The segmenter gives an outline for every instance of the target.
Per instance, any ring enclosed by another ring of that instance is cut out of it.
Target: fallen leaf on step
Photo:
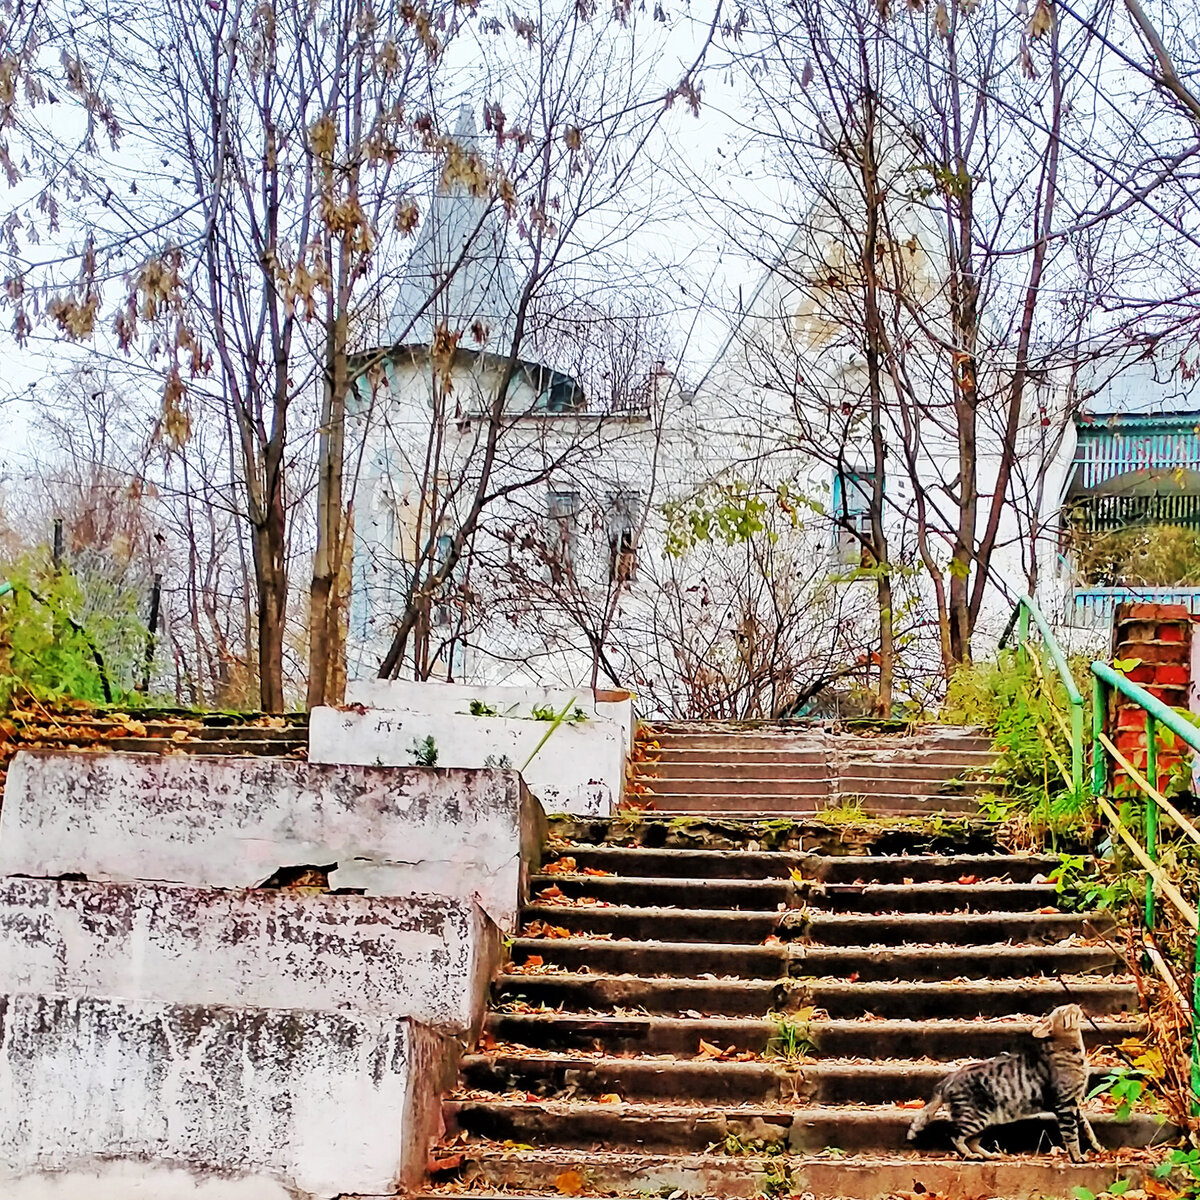
[[[608,1093],[601,1095],[598,1099],[598,1103],[605,1104],[619,1104],[623,1101],[618,1093]]]
[[[560,1195],[577,1196],[582,1192],[585,1186],[585,1181],[579,1171],[572,1169],[563,1172],[554,1179],[554,1186]]]
[[[182,729],[175,731],[172,735],[172,740],[176,742],[183,742],[188,740],[189,735],[186,729]]]
[[[701,1060],[721,1059],[725,1052],[720,1048],[700,1038],[698,1051],[695,1057]]]
[[[537,898],[540,900],[553,900],[565,898],[565,894],[556,884],[537,892]]]
[[[778,935],[772,934],[765,938],[761,944],[764,945],[782,945],[782,940]]]
[[[582,872],[584,875],[596,877],[611,877],[613,873],[596,867],[585,867]]]
[[[911,1099],[897,1104],[897,1107],[905,1109],[920,1109],[925,1107],[925,1101],[922,1099]]]
[[[958,883],[961,885],[973,885],[979,882],[978,876],[974,875],[964,875],[958,878]]]
[[[561,857],[553,862],[543,865],[542,869],[543,873],[554,874],[565,873],[573,873],[576,871],[577,861],[574,857]]]
[[[541,967],[544,963],[543,957],[538,955],[529,955],[524,961],[524,965],[528,967]]]
[[[1060,911],[1053,906],[1048,906],[1037,909],[1037,912],[1041,914],[1046,914],[1046,915],[1058,913]]]

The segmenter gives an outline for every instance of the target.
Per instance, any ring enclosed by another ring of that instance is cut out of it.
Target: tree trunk
[[[254,529],[253,538],[258,605],[258,624],[260,703],[262,711],[272,713],[284,712],[283,677],[283,640],[286,616],[287,588],[285,546],[285,518],[283,505],[276,492],[268,506],[264,523]]]
[[[317,536],[310,593],[308,708],[343,702],[345,691],[346,618],[345,555],[347,523],[343,509],[345,419],[349,377],[346,349],[347,320],[343,312],[330,325],[319,443],[319,467],[317,509]]]

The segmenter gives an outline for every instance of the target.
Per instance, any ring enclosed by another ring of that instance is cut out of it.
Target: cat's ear
[[[1051,1016],[1047,1014],[1036,1021],[1032,1028],[1032,1036],[1041,1039],[1046,1039],[1051,1037],[1053,1033],[1053,1025],[1051,1020]]]

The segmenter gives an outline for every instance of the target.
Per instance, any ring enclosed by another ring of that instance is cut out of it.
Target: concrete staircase
[[[994,759],[989,735],[978,729],[938,726],[889,733],[779,724],[661,723],[639,727],[628,794],[639,803],[647,803],[657,812],[763,815],[808,813],[845,805],[863,804],[872,812],[898,816],[942,812],[975,813],[979,794],[998,789],[990,774]]]
[[[276,716],[256,713],[196,713],[186,710],[76,710],[40,706],[17,711],[0,732],[0,747],[8,756],[20,749],[86,749],[121,752],[303,758],[307,754],[308,714],[293,713]]]
[[[1118,1179],[1144,1179],[1165,1131],[1149,1113],[1121,1124],[1101,1108],[1089,1113],[1107,1154],[1076,1165],[1064,1158],[1050,1120],[1023,1121],[995,1136],[1003,1158],[965,1164],[950,1151],[945,1125],[934,1121],[915,1146],[905,1137],[913,1116],[951,1062],[1002,1053],[1028,1034],[1034,1018],[1065,1002],[1080,1002],[1092,1021],[1086,1033],[1096,1077],[1120,1062],[1111,1047],[1141,1030],[1137,991],[1107,938],[1109,917],[1059,911],[1045,876],[1058,859],[1006,853],[995,841],[995,827],[976,819],[845,821],[624,814],[608,820],[557,820],[506,970],[497,981],[482,1041],[462,1062],[462,1088],[444,1105],[447,1139],[434,1158],[435,1192],[684,1197],[1002,1198],[1071,1197],[1077,1187],[1099,1194]],[[813,762],[798,751],[782,764],[757,730],[733,747],[728,734],[659,730],[657,739],[689,785],[671,796],[732,798],[722,766],[753,770],[754,797],[776,768],[800,773]],[[960,735],[955,753],[979,756],[978,739]],[[713,783],[708,794],[689,790],[701,778]]]

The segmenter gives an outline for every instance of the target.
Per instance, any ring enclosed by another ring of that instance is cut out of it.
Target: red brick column
[[[1114,615],[1112,654],[1114,661],[1137,660],[1137,665],[1123,671],[1126,676],[1171,707],[1188,708],[1191,677],[1192,616],[1184,606],[1138,602],[1118,604]],[[1140,769],[1144,769],[1146,759],[1145,710],[1114,691],[1106,723],[1113,741],[1125,756]],[[1160,741],[1158,759],[1160,779],[1165,781],[1168,773],[1180,759],[1180,753]]]

